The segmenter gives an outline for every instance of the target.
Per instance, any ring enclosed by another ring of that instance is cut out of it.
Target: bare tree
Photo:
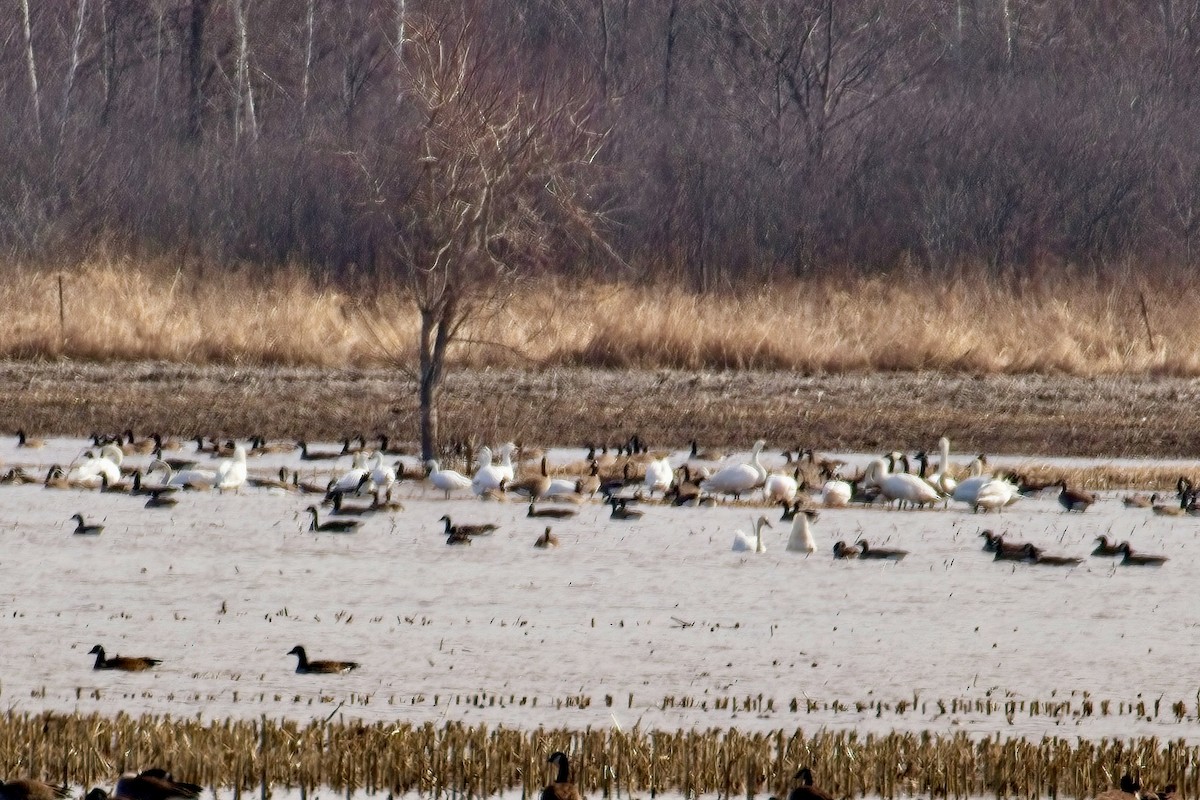
[[[554,251],[563,252],[558,231],[575,231],[579,237],[596,237],[596,218],[589,208],[589,182],[603,135],[592,130],[582,102],[543,83],[531,91],[520,88],[498,62],[507,55],[472,25],[468,12],[438,20],[411,18],[405,66],[404,110],[411,114],[410,137],[398,141],[390,154],[396,161],[387,180],[380,180],[368,169],[375,205],[385,219],[389,230],[388,252],[420,315],[417,373],[423,457],[433,457],[438,439],[438,403],[450,348],[462,336],[469,320],[511,298],[523,273],[544,263]]]

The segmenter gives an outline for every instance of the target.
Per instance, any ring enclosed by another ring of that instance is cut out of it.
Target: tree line
[[[202,265],[302,265],[334,280],[392,274],[424,235],[428,196],[446,176],[421,171],[457,146],[481,147],[469,113],[447,120],[433,94],[413,88],[414,61],[433,69],[439,41],[454,42],[480,104],[520,93],[526,108],[554,107],[556,114],[522,116],[555,136],[585,137],[587,146],[559,148],[555,170],[525,170],[512,179],[549,190],[509,209],[552,224],[587,209],[589,224],[519,229],[545,240],[523,250],[528,267],[575,275],[683,278],[699,291],[779,276],[914,267],[940,273],[974,265],[998,274],[1026,275],[1059,265],[1098,271],[1132,264],[1189,269],[1195,260],[1200,225],[1200,0],[1115,0],[1111,2],[1012,0],[463,0],[452,7],[427,0],[6,0],[10,11],[0,25],[0,163],[0,251],[13,263],[63,263],[105,253]],[[560,167],[575,160],[587,175],[560,209],[536,208],[559,198]],[[496,234],[481,252],[518,246]],[[502,161],[509,169],[521,146],[519,138]],[[488,177],[484,203],[497,200]],[[494,235],[483,223],[472,235]]]

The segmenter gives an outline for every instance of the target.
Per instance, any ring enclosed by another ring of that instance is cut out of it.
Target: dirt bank
[[[981,376],[935,373],[806,375],[784,372],[689,373],[674,371],[609,371],[561,368],[541,371],[479,370],[456,372],[449,377],[442,407],[444,438],[468,437],[560,444],[618,441],[636,431],[649,443],[679,445],[694,437],[713,445],[746,445],[760,435],[779,448],[803,446],[836,451],[932,447],[943,432],[953,437],[955,449],[1005,453],[1057,453],[1066,455],[1187,457],[1200,452],[1200,431],[1194,411],[1200,399],[1200,381],[1164,378],[1019,376]],[[0,430],[82,435],[95,431],[166,431],[181,437],[199,434],[335,440],[350,434],[385,432],[402,441],[416,438],[415,383],[400,373],[384,371],[179,366],[161,363],[108,364],[4,362],[0,364]]]

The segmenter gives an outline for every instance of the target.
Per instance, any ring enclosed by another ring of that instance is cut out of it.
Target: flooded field
[[[1001,514],[975,514],[957,504],[924,512],[860,508],[823,510],[813,529],[819,551],[809,556],[785,550],[789,527],[774,507],[671,508],[647,503],[640,521],[611,520],[608,507],[586,503],[572,520],[529,520],[524,502],[487,503],[461,492],[449,500],[423,481],[397,484],[405,510],[369,515],[355,534],[310,533],[305,508],[321,498],[252,487],[238,493],[182,492],[174,509],[145,509],[145,498],[34,485],[0,486],[0,703],[15,712],[64,711],[248,718],[458,721],[515,727],[589,727],[907,730],[1041,736],[1200,738],[1196,677],[1180,665],[1198,627],[1190,591],[1200,577],[1199,518],[1158,516],[1106,494],[1084,514],[1065,514],[1051,491],[1020,500]],[[980,548],[984,528],[1084,562],[1073,569],[996,561]],[[84,442],[58,439],[37,452],[0,445],[0,460],[37,471],[78,458]],[[1136,550],[1170,557],[1161,568],[1134,568],[1088,554],[1098,534],[1130,541]],[[270,474],[286,464],[319,483],[346,470],[350,459],[305,467],[293,453],[252,458],[251,474]],[[901,562],[836,561],[831,556],[835,540],[908,549]],[[310,657],[354,660],[362,666],[346,675],[300,675],[289,650],[304,645]],[[144,673],[93,671],[95,644],[115,655],[161,658],[163,664]],[[494,522],[500,529],[466,547],[447,547],[439,517],[466,523]],[[764,554],[731,552],[735,530],[749,531],[757,513],[769,515]],[[106,527],[99,536],[73,536],[76,512]],[[537,550],[531,545],[548,523],[561,541],[559,549]],[[560,462],[580,459],[582,450],[551,453]]]

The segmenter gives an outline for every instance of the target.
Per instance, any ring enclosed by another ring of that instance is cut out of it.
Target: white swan
[[[674,471],[668,458],[664,456],[663,458],[651,461],[647,464],[644,483],[649,494],[653,497],[654,491],[666,492],[674,482]]]
[[[766,552],[766,547],[762,539],[761,531],[763,526],[772,527],[770,523],[765,516],[760,516],[753,521],[754,533],[753,537],[740,530],[735,531],[732,548],[733,552],[754,552],[761,553]]]
[[[436,488],[445,492],[445,498],[449,499],[451,491],[468,489],[472,487],[472,480],[466,476],[452,469],[441,469],[437,460],[430,459],[426,463],[429,470],[428,477]]]
[[[91,486],[97,486],[106,480],[109,485],[118,483],[121,477],[120,468],[123,458],[122,450],[114,444],[108,444],[101,447],[99,456],[92,456],[70,471],[67,476],[68,482]]]
[[[1002,478],[996,478],[989,481],[979,488],[973,507],[977,510],[982,509],[986,511],[1000,510],[1021,498],[1018,487],[1007,480]]]
[[[864,480],[864,484],[878,486],[882,494],[890,501],[900,500],[901,507],[906,502],[921,506],[937,502],[941,496],[929,483],[917,476],[907,473],[890,474],[886,460],[879,458],[869,464]]]
[[[148,469],[148,473],[160,468],[165,472],[166,478],[164,483],[169,486],[198,489],[210,489],[215,485],[217,478],[217,472],[213,470],[198,469],[194,468],[181,470],[176,473],[165,461],[154,459]]]
[[[370,472],[367,467],[366,457],[361,451],[354,454],[351,468],[338,478],[329,492],[339,492],[345,495],[360,494],[364,495],[373,494],[373,488],[370,484]]]
[[[827,481],[822,485],[821,496],[822,504],[828,507],[844,507],[848,505],[852,497],[853,489],[849,482],[841,480],[832,479]]]
[[[511,484],[515,479],[514,466],[512,462],[512,454],[517,449],[514,443],[509,442],[501,446],[500,450],[501,458],[501,462],[499,466],[500,473],[502,478],[506,478]]]
[[[371,493],[373,497],[379,491],[385,491],[391,488],[397,478],[395,469],[383,465],[383,453],[376,451],[367,465],[372,486]]]
[[[764,484],[768,473],[759,460],[759,455],[766,442],[758,439],[753,446],[750,462],[724,467],[702,482],[701,487],[705,492],[731,494],[737,499],[744,493]]]
[[[237,444],[230,459],[221,460],[214,477],[214,485],[220,492],[229,489],[237,491],[247,482],[246,450],[243,445]]]
[[[799,469],[797,468],[793,475],[774,473],[767,476],[763,485],[764,500],[771,503],[790,502],[794,499],[799,489]]]
[[[509,483],[513,482],[513,469],[511,463],[509,445],[505,445],[502,451],[508,464],[492,464],[492,450],[486,446],[480,448],[479,455],[479,466],[472,480],[472,490],[477,496],[489,490],[498,490],[502,481]]]
[[[978,457],[972,463],[970,476],[959,482],[951,495],[953,500],[975,506],[979,492],[984,485],[993,480],[993,475],[983,473],[982,462]]]
[[[818,518],[817,512],[809,510],[802,510],[793,517],[792,527],[786,547],[787,551],[802,552],[810,554],[816,552],[817,548],[810,527],[810,521],[815,522]]]
[[[928,477],[927,480],[944,495],[952,496],[957,485],[957,481],[950,475],[949,449],[950,445],[948,437],[942,436],[939,440],[940,458],[939,471]]]

